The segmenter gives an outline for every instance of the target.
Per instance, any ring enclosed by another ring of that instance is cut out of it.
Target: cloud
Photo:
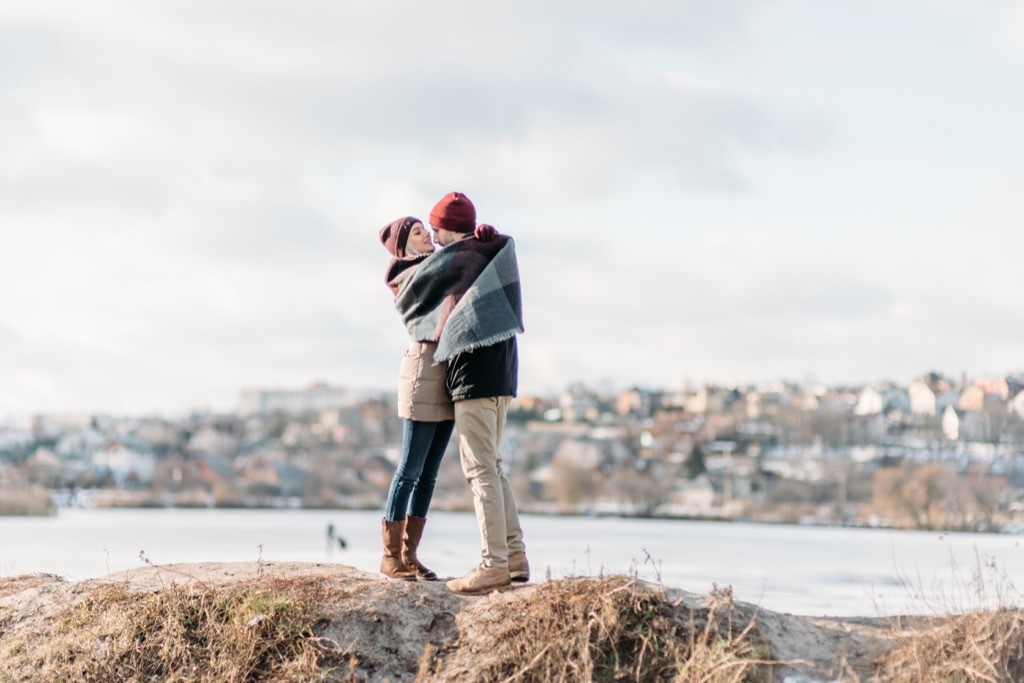
[[[258,2],[255,10],[230,3],[182,3],[162,10],[108,2],[105,12],[26,10],[20,21],[45,42],[56,45],[56,57],[40,74],[24,71],[38,63],[28,54],[13,77],[22,82],[40,81],[11,108],[22,120],[28,103],[32,114],[20,123],[32,162],[22,170],[10,195],[42,199],[47,191],[165,207],[196,181],[197,174],[238,179],[264,190],[275,175],[296,179],[312,173],[344,173],[377,159],[400,164],[416,157],[406,170],[428,181],[435,166],[454,165],[498,188],[512,180],[515,190],[559,187],[563,191],[602,192],[617,179],[651,165],[669,172],[683,184],[733,187],[742,181],[733,157],[740,152],[813,147],[826,125],[815,112],[791,112],[752,93],[694,83],[676,73],[639,73],[623,54],[654,45],[684,53],[704,48],[740,30],[754,3],[701,3],[678,8],[664,2],[639,10],[574,4],[567,12],[529,4],[498,16],[466,3],[406,7],[399,17],[364,6],[333,7],[309,3],[286,8]]]
[[[704,234],[682,232],[670,240],[653,241],[645,232],[611,250],[589,249],[584,256],[569,260],[562,251],[531,255],[523,263],[527,329],[522,345],[527,368],[556,377],[630,377],[636,382],[680,387],[684,380],[744,382],[814,376],[827,381],[852,382],[891,377],[909,381],[911,374],[933,366],[960,371],[1004,372],[1020,364],[1013,347],[1024,331],[1024,315],[1013,301],[1012,274],[990,261],[993,247],[1013,254],[1019,239],[996,229],[975,234],[931,224],[927,230],[889,234],[881,245],[868,237],[832,244],[830,235],[786,230],[770,224]],[[557,287],[539,283],[545,271],[558,273]],[[573,333],[565,335],[570,319]]]
[[[812,15],[791,4],[746,1],[517,3],[498,6],[452,0],[423,4],[187,0],[162,6],[104,0],[9,4],[0,9],[0,209],[6,247],[0,255],[0,291],[19,293],[5,303],[0,411],[87,407],[125,410],[206,404],[230,407],[242,386],[296,386],[318,378],[350,385],[391,386],[405,338],[381,277],[388,258],[377,242],[377,229],[401,214],[425,215],[439,195],[456,188],[471,194],[483,219],[516,236],[520,252],[528,332],[522,341],[524,390],[597,375],[657,383],[684,376],[762,376],[826,365],[847,376],[868,373],[875,364],[912,363],[938,327],[954,361],[976,347],[982,328],[998,342],[998,361],[1009,356],[1009,331],[1019,331],[1011,275],[994,269],[983,245],[949,231],[886,223],[885,245],[836,239],[840,224],[869,238],[881,231],[846,214],[842,171],[850,161],[845,134],[859,119],[818,90],[800,45],[781,45],[787,27]],[[907,151],[878,142],[892,157],[853,172],[907,174]],[[1017,206],[993,210],[991,243],[1013,254],[999,229],[1015,221]],[[974,309],[977,317],[962,330],[944,318],[949,303]],[[873,197],[880,215],[892,215],[892,198]],[[950,206],[937,197],[936,215]],[[956,269],[957,289],[945,287]]]

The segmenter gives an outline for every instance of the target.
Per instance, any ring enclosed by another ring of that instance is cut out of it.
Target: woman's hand
[[[491,241],[498,233],[494,227],[488,224],[480,224],[475,228],[474,233],[476,238],[482,241]]]

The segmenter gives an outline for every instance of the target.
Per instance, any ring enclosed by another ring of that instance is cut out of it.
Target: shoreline
[[[1024,525],[1009,523],[1001,525],[995,529],[952,528],[917,528],[855,522],[851,520],[846,522],[765,520],[744,517],[730,518],[713,515],[654,514],[607,511],[557,511],[545,505],[537,506],[524,505],[519,508],[521,513],[539,517],[665,521],[682,521],[747,524],[784,527],[865,529],[895,532],[922,532],[975,534],[1024,535]],[[8,513],[0,511],[0,519],[7,517],[45,517],[58,515],[62,510],[223,510],[228,511],[251,510],[258,511],[367,512],[379,510],[379,506],[373,505],[341,506],[304,506],[295,501],[256,505],[242,504],[209,504],[203,503],[187,504],[169,504],[158,501],[124,504],[113,500],[81,505],[51,505],[44,511]],[[436,505],[435,509],[439,512],[473,513],[472,507],[466,506]]]
[[[591,576],[618,572],[697,592],[710,590],[713,585],[732,587],[738,599],[801,615],[866,616],[944,611],[950,600],[969,605],[979,604],[973,578],[981,570],[989,596],[1024,569],[1017,536],[918,532],[897,534],[876,530],[737,523],[726,525],[693,521],[523,515],[532,540],[531,561],[539,576]],[[140,550],[156,563],[253,561],[260,557],[273,561],[340,562],[373,571],[380,560],[380,511],[173,509],[62,510],[59,517],[0,520],[0,577],[35,572],[58,574],[77,581],[141,567]],[[430,565],[441,572],[462,574],[479,556],[478,528],[472,512],[438,513],[432,519],[426,550]],[[326,535],[332,526],[346,547]],[[979,553],[997,563],[979,564]]]

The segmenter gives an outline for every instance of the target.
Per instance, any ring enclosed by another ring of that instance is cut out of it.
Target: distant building
[[[986,410],[995,410],[1004,405],[1009,395],[1009,387],[1005,379],[978,380],[963,389],[960,394],[958,407],[962,411],[971,411],[976,412]]]
[[[863,388],[858,397],[857,403],[854,409],[854,414],[859,415],[875,415],[883,412],[884,408],[884,399],[881,392],[874,387],[868,386]]]
[[[596,422],[600,415],[600,401],[596,395],[581,384],[574,384],[564,391],[558,400],[558,404],[562,420],[566,422]]]
[[[894,412],[901,413],[910,412],[911,407],[907,392],[899,387],[887,383],[873,386],[867,386],[862,389],[857,398],[857,402],[853,410],[854,414],[863,416]]]
[[[25,429],[13,427],[7,427],[0,425],[0,456],[6,453],[14,453],[28,448],[33,444],[35,440],[30,432]]]
[[[935,393],[931,387],[923,380],[915,380],[909,385],[908,390],[911,410],[914,414],[925,415],[935,415],[936,409],[936,398]]]
[[[87,458],[106,444],[108,440],[106,436],[96,428],[87,427],[68,432],[56,443],[55,450],[57,454],[62,460]]]
[[[152,480],[156,464],[155,456],[151,453],[139,451],[118,442],[109,442],[91,455],[91,465],[97,473],[107,473],[120,488],[130,481],[143,485],[148,485]]]
[[[215,426],[209,425],[201,428],[195,432],[187,442],[188,451],[199,454],[215,456],[232,456],[238,453],[240,446],[240,437],[236,434],[226,430],[217,429]]]
[[[958,406],[960,411],[980,411],[984,409],[985,397],[985,392],[983,388],[977,385],[972,385],[964,388],[960,395]]]
[[[908,388],[911,411],[916,414],[933,416],[941,414],[947,406],[959,406],[960,397],[958,393],[952,389],[951,382],[937,373],[932,372],[912,382]]]
[[[719,414],[728,411],[743,398],[743,394],[737,389],[731,389],[710,385],[706,385],[690,396],[686,402],[685,409],[689,412],[699,414]]]
[[[754,419],[777,416],[784,408],[789,405],[792,398],[790,388],[783,384],[771,384],[762,386],[746,394],[747,417]]]
[[[295,414],[341,408],[349,408],[358,404],[363,397],[351,389],[329,386],[323,383],[316,383],[306,389],[298,390],[246,390],[241,393],[240,408],[241,415],[264,415],[276,412],[281,412]]]
[[[963,412],[958,410],[952,406],[947,406],[944,410],[942,415],[941,422],[942,431],[945,437],[950,440],[958,440],[960,436],[960,428]]]
[[[31,418],[30,427],[32,438],[38,441],[59,439],[71,430],[83,430],[94,424],[93,416],[84,415],[35,415]]]
[[[1024,388],[1009,400],[1009,407],[1011,411],[1017,414],[1020,418],[1024,418]]]
[[[171,421],[159,419],[143,419],[133,430],[133,434],[153,447],[168,451],[177,445],[181,439],[180,429]]]
[[[976,410],[966,411],[958,409],[950,405],[945,408],[942,414],[941,423],[943,434],[947,439],[972,442],[981,441],[990,441],[993,436],[991,416],[986,412]]]

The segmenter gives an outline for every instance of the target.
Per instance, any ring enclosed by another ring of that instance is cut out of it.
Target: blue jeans
[[[428,422],[405,420],[401,461],[392,480],[385,508],[386,521],[403,521],[407,514],[418,517],[425,517],[429,508],[442,458],[447,447],[454,425],[454,421]]]

